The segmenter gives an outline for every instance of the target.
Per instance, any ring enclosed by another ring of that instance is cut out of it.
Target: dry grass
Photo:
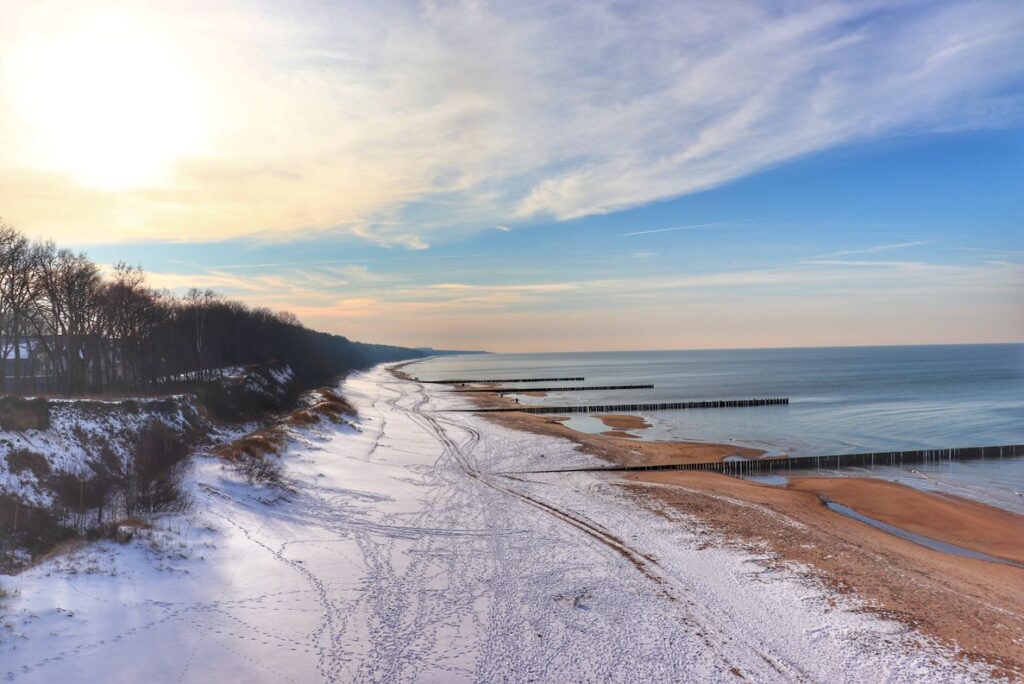
[[[281,427],[271,426],[244,436],[214,450],[214,454],[230,462],[231,466],[242,475],[250,485],[261,484],[288,489],[284,476],[279,456],[282,447],[289,438]]]
[[[214,450],[214,454],[230,462],[249,482],[287,487],[279,457],[284,446],[290,438],[285,427],[302,427],[314,425],[326,419],[332,422],[343,422],[346,417],[356,417],[356,412],[349,402],[331,390],[324,388],[315,391],[312,395],[313,401],[310,405],[295,410],[280,419],[276,425],[266,427],[239,438]]]
[[[288,489],[285,479],[279,456],[281,449],[288,439],[286,432],[280,426],[270,426],[244,436],[214,450],[214,454],[230,462],[231,466],[244,477],[250,485],[266,485]]]
[[[333,422],[340,422],[346,417],[354,418],[358,414],[348,401],[341,397],[331,390],[323,388],[313,392],[314,401],[311,405],[292,412],[284,419],[284,423],[295,426],[307,426],[316,424],[325,418]]]
[[[317,424],[320,420],[320,416],[308,409],[301,409],[293,412],[287,416],[284,420],[286,424],[294,426],[307,426]]]
[[[120,527],[138,529],[150,529],[154,526],[151,522],[135,517],[118,520],[110,524],[116,527]]]
[[[281,448],[290,439],[282,426],[295,426],[300,427],[314,425],[325,419],[339,423],[347,417],[353,418],[358,414],[348,401],[331,390],[323,388],[313,392],[313,403],[293,411],[280,420],[277,425],[266,427],[244,436],[214,450],[215,454],[228,460],[237,460],[244,457],[260,457],[268,455],[279,455]]]
[[[73,538],[58,543],[40,554],[33,556],[32,561],[33,566],[41,564],[48,560],[73,553],[85,547],[86,543],[83,539]]]
[[[255,431],[215,449],[214,453],[218,456],[227,460],[236,461],[245,458],[260,458],[270,455],[275,456],[279,454],[281,448],[288,439],[287,435],[280,427],[272,426]]]
[[[125,544],[133,540],[142,531],[155,529],[151,522],[133,517],[119,520],[111,523],[108,527],[108,536],[120,543]]]

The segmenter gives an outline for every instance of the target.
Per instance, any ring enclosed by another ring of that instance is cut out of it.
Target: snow
[[[248,373],[244,377],[245,388],[251,392],[282,397],[286,395],[285,386],[295,377],[290,365],[284,365],[268,368],[265,375],[259,372]]]
[[[227,379],[243,379],[251,371],[245,366],[233,365],[203,370],[202,376]],[[168,376],[170,380],[179,381],[185,381],[198,379],[201,374],[198,370]]]
[[[290,365],[286,365],[279,367],[272,368],[268,371],[275,381],[280,385],[285,385],[295,377]]]
[[[12,472],[3,454],[19,450],[27,450],[44,456],[52,471],[90,477],[95,473],[90,464],[101,460],[105,448],[118,459],[123,467],[128,461],[140,433],[147,425],[158,422],[176,432],[185,432],[190,426],[208,432],[210,441],[223,443],[239,436],[237,426],[212,424],[198,408],[194,395],[179,394],[160,397],[131,397],[115,399],[48,399],[50,422],[48,428],[19,431],[0,431],[0,493],[14,495],[26,503],[37,506],[52,506],[52,494],[30,471]],[[241,367],[226,367],[218,370],[223,380],[244,383],[247,391],[280,398],[287,394],[284,386],[294,378],[294,372],[287,363],[268,369],[269,378]],[[256,429],[256,421],[250,421],[246,427]]]
[[[501,475],[545,465],[594,463],[565,440],[510,431],[469,414],[444,411],[460,403],[446,388],[400,381],[381,367],[346,380],[342,390],[359,412],[358,426],[327,424],[298,431],[285,459],[292,494],[252,487],[214,458],[196,458],[187,483],[194,505],[189,513],[163,517],[128,543],[101,542],[33,568],[0,584],[9,597],[0,601],[0,676],[13,681],[505,681],[685,681],[689,680],[820,681],[973,681],[989,674],[979,666],[967,666],[911,630],[863,612],[805,577],[800,568],[778,571],[749,553],[722,546],[695,520],[666,511],[659,516],[635,504],[609,475]]]
[[[93,399],[49,399],[49,426],[44,429],[0,432],[0,453],[27,450],[44,456],[53,472],[60,472],[90,477],[93,473],[89,463],[100,460],[104,447],[125,465],[140,433],[147,425],[158,422],[175,431],[184,431],[190,423],[194,425],[201,420],[192,396],[174,395],[164,398],[130,398],[113,401]],[[44,506],[51,505],[52,495],[30,471],[12,472],[6,459],[0,457],[0,492],[12,494],[29,504]]]

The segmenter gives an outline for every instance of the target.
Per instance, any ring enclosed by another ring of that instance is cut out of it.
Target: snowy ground
[[[124,545],[103,542],[1,581],[9,596],[0,600],[0,678],[21,682],[402,681],[685,681],[689,680],[818,681],[951,681],[983,678],[907,630],[857,611],[797,574],[767,571],[756,557],[711,543],[697,521],[653,515],[627,498],[613,480],[591,474],[504,477],[499,473],[591,461],[564,440],[515,433],[468,414],[447,412],[458,400],[441,387],[397,380],[382,368],[349,379],[343,389],[360,413],[359,429],[334,425],[304,432],[287,457],[287,471],[296,491],[285,498],[269,490],[253,490],[213,459],[198,458],[189,481],[194,503],[192,513],[157,520],[157,528]]]

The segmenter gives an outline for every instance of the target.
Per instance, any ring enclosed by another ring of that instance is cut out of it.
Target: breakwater
[[[656,386],[652,384],[633,384],[628,385],[582,386],[560,387],[528,387],[522,388],[500,387],[460,389],[454,391],[458,393],[493,393],[502,394],[532,392],[572,392],[618,390],[652,389]]]
[[[431,381],[425,380],[416,380],[419,382],[430,384],[472,384],[495,383],[517,383],[540,382],[572,382],[585,380],[585,377],[561,377],[559,378],[515,378],[511,379],[507,378],[493,379],[457,379],[435,380]]]
[[[555,406],[520,406],[511,408],[463,409],[456,411],[478,413],[515,412],[535,414],[585,413],[644,412],[671,410],[733,408],[778,405],[788,405],[789,397],[768,398],[690,401],[661,403],[643,403],[604,405]]]
[[[660,471],[667,470],[701,471],[716,472],[737,476],[766,476],[784,474],[789,471],[823,469],[834,470],[853,467],[869,468],[875,466],[897,467],[916,464],[949,462],[967,460],[990,460],[1024,457],[1024,444],[984,446],[916,450],[791,457],[769,457],[754,459],[734,457],[719,461],[629,466],[601,466],[597,467],[535,471],[539,473],[568,472]]]

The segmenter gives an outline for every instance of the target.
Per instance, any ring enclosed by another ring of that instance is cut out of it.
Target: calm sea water
[[[636,433],[647,439],[709,441],[757,446],[774,453],[805,455],[1024,443],[1024,344],[884,347],[539,354],[504,354],[437,357],[411,367],[420,379],[584,376],[585,381],[566,385],[654,383],[655,389],[551,394],[542,398],[518,397],[523,404],[574,405],[789,396],[790,405],[733,409],[668,411],[644,414],[653,427]],[[1017,460],[992,473],[989,465],[954,466],[960,473],[913,474],[919,485],[932,486],[936,477],[962,483],[965,475],[973,488],[984,489],[1001,480],[1011,500],[1024,501],[1024,461]],[[576,416],[568,424],[583,431],[598,432],[608,430],[593,416]]]
[[[583,376],[585,381],[563,385],[655,384],[654,390],[554,393],[542,398],[519,397],[522,404],[598,404],[789,396],[789,406],[657,412],[645,416],[655,427],[644,431],[646,438],[741,442],[795,455],[808,455],[938,447],[1024,443],[1024,345],[960,345],[942,346],[633,352],[550,354],[505,354],[438,357],[412,367],[421,379]]]

